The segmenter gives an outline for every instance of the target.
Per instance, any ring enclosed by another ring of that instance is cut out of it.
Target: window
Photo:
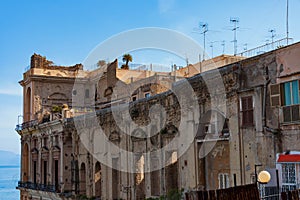
[[[282,101],[281,98],[281,92],[282,88],[280,84],[276,84],[274,85],[270,85],[270,94],[271,106],[280,106]]]
[[[59,139],[58,135],[55,135],[54,138],[54,144],[55,146],[59,146]]]
[[[282,108],[283,122],[285,123],[296,122],[300,121],[300,110],[299,106],[300,102],[299,97],[299,80],[293,80],[295,81],[291,81],[279,84],[271,85],[270,88],[270,94],[271,106],[283,106]]]
[[[97,84],[95,84],[95,94],[94,99],[96,102],[98,98],[97,94],[98,96],[97,88]]]
[[[295,81],[284,82],[286,83],[270,85],[270,90],[271,106],[287,106],[299,104],[299,80],[293,80]]]
[[[284,88],[284,105],[292,105],[299,104],[299,87],[298,80],[293,81],[287,82],[283,84]]]
[[[295,164],[293,163],[284,163],[286,164],[282,164],[282,187],[283,191],[288,191],[297,189],[296,188],[296,171]]]
[[[37,148],[37,139],[35,139],[37,138],[33,139],[33,147],[36,148]]]
[[[252,126],[254,122],[253,115],[253,103],[252,96],[247,96],[249,97],[243,97],[241,98],[242,112],[242,125],[245,126]]]
[[[132,101],[136,101],[137,100],[137,96],[132,96]]]
[[[47,183],[47,161],[43,161],[43,184],[46,185]]]
[[[149,92],[145,93],[145,98],[149,98],[151,96]]]
[[[223,189],[231,187],[229,185],[229,175],[226,173],[220,173],[218,176],[219,185],[219,189]]]
[[[36,184],[37,182],[37,175],[36,177],[37,173],[37,161],[33,161],[33,183]]]
[[[55,189],[58,190],[59,181],[57,180],[59,180],[59,176],[58,173],[59,169],[58,164],[59,166],[58,160],[55,160],[54,165],[54,179]]]
[[[255,174],[251,174],[250,177],[251,183],[253,183],[251,184],[256,183],[256,175]]]
[[[48,139],[49,138],[45,137],[43,139],[43,147],[48,147]]]

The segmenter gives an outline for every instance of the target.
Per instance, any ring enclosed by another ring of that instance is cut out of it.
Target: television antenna
[[[208,31],[208,23],[200,22],[198,26],[199,27],[192,29],[195,31],[193,31],[194,33],[203,34],[203,55],[202,59],[205,60],[206,44],[206,34]]]
[[[221,46],[223,47],[222,52],[223,56],[225,52],[225,40],[224,40],[222,41],[221,42]]]
[[[237,30],[239,27],[238,28],[239,19],[236,17],[232,17],[231,16],[230,21],[233,25],[232,31],[234,32],[234,38],[233,42],[234,44],[234,55],[238,54],[237,53]]]
[[[288,46],[289,34],[289,0],[287,0],[286,3],[286,30],[287,44]]]
[[[224,41],[212,41],[214,42],[210,42],[211,52],[211,56],[213,59],[214,55],[213,56],[214,50],[213,52],[214,48],[213,50],[214,47],[214,43],[222,42]],[[224,45],[225,45],[225,44],[224,43]]]
[[[271,30],[267,31],[271,33],[271,35],[272,49],[274,49],[274,45],[273,42],[274,44],[274,39],[276,35],[275,32],[277,31],[274,29],[269,29]]]

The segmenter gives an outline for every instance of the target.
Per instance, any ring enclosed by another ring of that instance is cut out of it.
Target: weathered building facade
[[[157,75],[155,85],[148,85],[142,80],[128,84],[123,80],[119,87],[135,87],[131,95],[119,95],[127,99],[129,113],[112,95],[119,81],[114,63],[108,66],[104,78],[97,79],[96,83],[91,81],[85,84],[86,79],[79,78],[88,76],[79,64],[70,68],[38,67],[31,63],[31,69],[25,73],[21,84],[24,89],[24,122],[17,130],[21,136],[22,156],[21,179],[18,187],[21,192],[21,199],[74,199],[82,195],[104,199],[142,199],[164,195],[175,189],[193,190],[198,189],[210,190],[255,182],[255,165],[262,165],[257,169],[276,168],[279,154],[291,151],[300,151],[299,140],[299,116],[300,42],[261,55],[249,58],[198,74],[187,79],[196,97],[192,99],[185,95],[186,85],[184,81],[170,82],[162,87],[155,87],[167,81]],[[50,117],[56,112],[47,108],[66,103],[72,110],[65,105],[61,112],[61,118]],[[74,96],[88,97],[79,105]],[[220,83],[220,77],[222,85],[213,85],[215,90],[211,92],[209,84]],[[35,74],[33,70],[41,70],[45,76]],[[162,109],[153,109],[153,105],[160,105]],[[114,108],[123,120],[118,120]],[[144,95],[151,90],[151,97]],[[54,73],[54,69],[60,69],[59,73]],[[180,147],[189,144],[184,150]],[[93,80],[94,76],[89,76],[89,80]],[[131,120],[139,126],[132,125]],[[131,99],[136,95],[138,99]]]

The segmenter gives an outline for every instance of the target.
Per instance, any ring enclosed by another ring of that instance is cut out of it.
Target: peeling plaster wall
[[[150,98],[131,103],[129,107],[129,115],[123,113],[121,109],[119,113],[126,119],[131,119],[138,125],[142,126],[149,124],[152,119],[157,124],[163,123],[160,118],[154,119],[149,117],[149,109],[156,104],[160,104],[166,109],[166,124],[179,128],[182,117],[190,123],[174,134],[185,134],[188,138],[192,132],[198,132],[200,125],[196,123],[195,118],[202,116],[211,109],[211,100],[217,102],[219,108],[225,108],[224,116],[228,119],[230,137],[217,141],[215,145],[205,158],[199,158],[200,154],[199,150],[204,143],[195,139],[184,154],[178,158],[176,163],[177,177],[173,179],[168,176],[168,168],[162,168],[156,175],[159,179],[159,191],[161,195],[166,193],[171,181],[177,180],[178,187],[186,190],[199,189],[219,189],[218,177],[219,173],[228,173],[230,186],[233,186],[233,174],[237,175],[237,185],[251,183],[254,173],[254,164],[263,164],[258,170],[275,167],[276,159],[276,154],[289,150],[300,150],[298,143],[300,126],[296,123],[292,124],[283,124],[281,120],[282,110],[277,107],[271,107],[269,85],[290,80],[298,79],[298,59],[300,51],[300,43],[235,63],[216,69],[220,72],[225,88],[226,101],[222,101],[219,95],[223,95],[218,87],[214,94],[209,94],[203,76],[197,75],[188,79],[196,94],[200,111],[188,116],[185,110],[190,104],[186,98],[180,99],[184,103],[179,106],[179,101],[173,93],[167,92],[156,95]],[[76,126],[72,120],[64,122],[63,130],[57,130],[61,136],[72,132],[72,150],[63,147],[63,151],[68,154],[72,153],[79,166],[84,162],[86,167],[87,196],[93,196],[95,192],[94,177],[94,170],[97,159],[91,155],[95,153],[111,153],[110,158],[127,159],[127,166],[122,166],[122,169],[131,168],[135,166],[133,161],[113,150],[107,144],[100,146],[95,139],[98,133],[94,126],[89,127],[89,120],[94,120],[87,117],[78,116]],[[138,140],[134,137],[144,133],[135,130],[129,125],[127,120],[123,120],[116,124],[110,108],[106,108],[96,112],[97,122],[110,142],[123,149],[140,153],[148,151],[154,151],[164,145],[168,144],[174,137],[171,132],[152,129],[147,131],[154,135],[144,140]],[[101,163],[102,183],[102,198],[111,200],[116,191],[119,198],[132,199],[140,196],[150,197],[152,193],[151,174],[145,173],[143,183],[137,192],[135,185],[135,173],[120,172],[118,183],[113,182],[113,169]],[[254,122],[253,126],[242,127],[241,97],[253,96],[253,114]],[[40,129],[32,129],[29,134],[24,130],[22,136],[22,144],[32,141],[31,135],[35,135],[40,139]],[[175,148],[171,146],[156,160],[160,166],[168,159]],[[151,157],[145,157],[145,169],[151,167]],[[180,91],[186,89],[181,85],[176,83],[172,89]],[[77,133],[86,134],[86,147]],[[218,80],[218,76],[212,76],[210,80],[212,84]],[[70,175],[65,172],[63,179]],[[65,183],[64,188],[71,187]],[[126,130],[121,130],[120,127],[126,127]],[[71,188],[76,189],[73,182]],[[69,161],[70,157],[64,159]],[[275,131],[279,128],[279,133]],[[129,135],[124,132],[134,135]]]

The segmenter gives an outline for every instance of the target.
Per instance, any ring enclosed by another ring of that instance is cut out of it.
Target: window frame
[[[230,185],[229,174],[227,173],[219,173],[218,175],[218,179],[219,189],[225,189],[230,187]]]
[[[293,81],[289,81],[282,83],[283,85],[283,106],[287,106],[298,105],[300,103],[299,98],[299,80],[291,80]],[[288,92],[287,90],[288,87]],[[298,94],[295,94],[296,93]]]
[[[282,185],[282,189],[285,190],[290,191],[288,190],[293,190],[297,188],[297,179],[296,168],[297,168],[295,163],[282,163],[281,166]],[[293,176],[294,182],[291,181],[292,177],[289,176],[292,174],[293,174]],[[287,167],[289,166],[293,168],[292,170]]]

